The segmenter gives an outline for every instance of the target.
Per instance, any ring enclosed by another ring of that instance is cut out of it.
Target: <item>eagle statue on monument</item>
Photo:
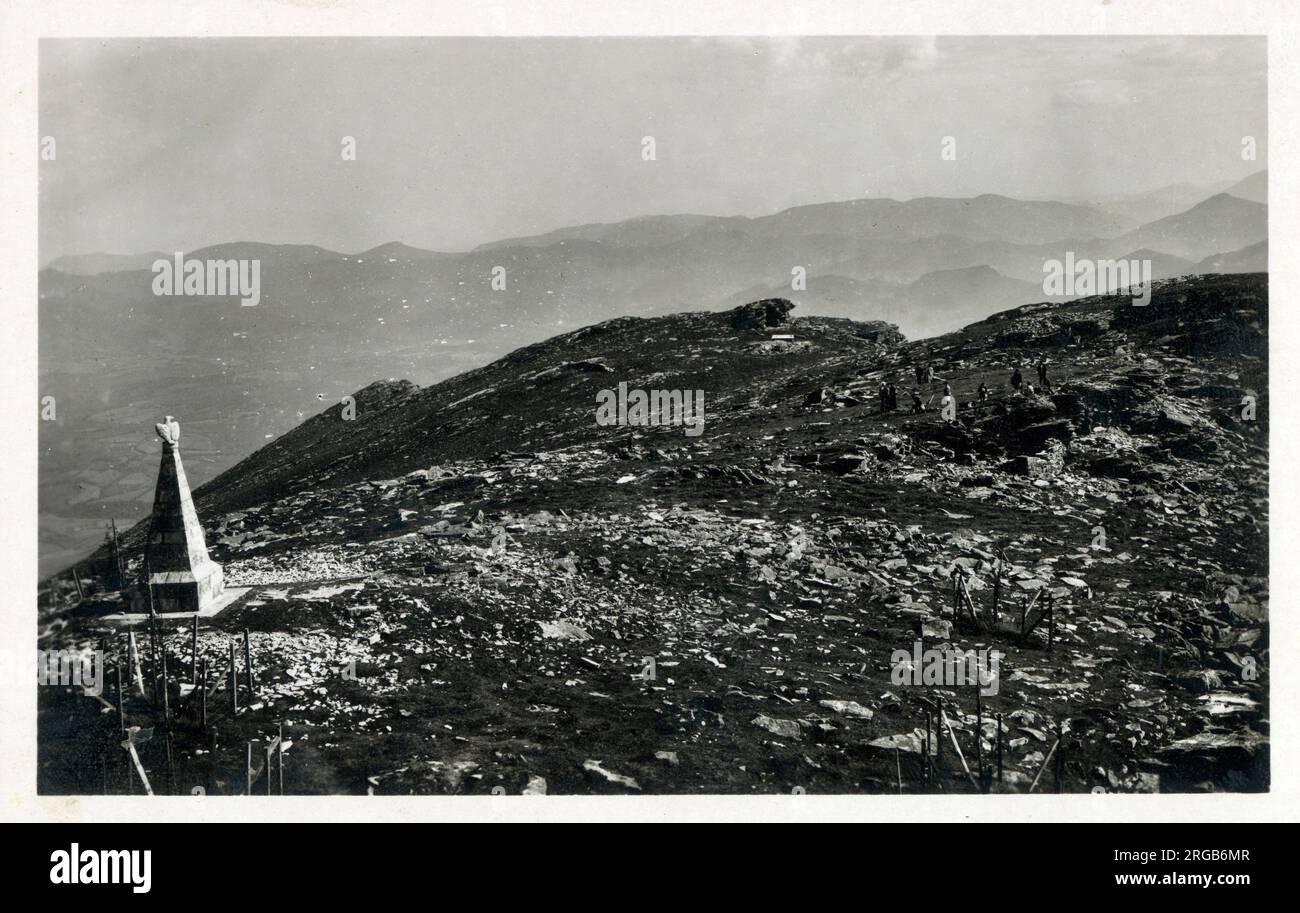
[[[165,444],[174,447],[179,443],[180,432],[179,423],[175,421],[173,416],[167,415],[164,422],[155,424],[155,431]]]

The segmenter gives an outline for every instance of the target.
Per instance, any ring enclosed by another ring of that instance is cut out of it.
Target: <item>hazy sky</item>
[[[1056,38],[558,39],[259,39],[43,40],[41,45],[40,134],[56,139],[57,159],[41,163],[41,255],[185,249],[234,240],[313,243],[353,253],[393,239],[445,251],[574,224],[673,212],[760,215],[798,204],[866,196],[970,196],[990,192],[1028,198],[1087,198],[1149,189],[1175,182],[1234,180],[1266,166],[1266,52],[1263,38]],[[1258,161],[1242,161],[1241,140],[1249,134],[1258,140]],[[642,160],[642,137],[654,136],[657,160]],[[342,160],[342,137],[356,139],[356,161]],[[945,135],[956,140],[956,161],[940,157]]]

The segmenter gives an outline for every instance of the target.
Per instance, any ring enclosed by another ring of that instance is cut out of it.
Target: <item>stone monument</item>
[[[152,594],[154,610],[160,613],[199,612],[220,600],[224,590],[222,567],[210,559],[179,453],[180,426],[171,415],[154,427],[162,441],[162,453],[145,556],[145,571]]]

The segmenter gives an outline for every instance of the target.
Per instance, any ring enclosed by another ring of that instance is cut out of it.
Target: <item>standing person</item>
[[[981,382],[978,389],[978,400],[981,405],[985,404],[988,398],[989,392],[985,383]]]
[[[949,382],[944,382],[944,388],[943,395],[949,397],[953,395],[953,391]]]
[[[912,414],[919,414],[925,412],[925,406],[917,389],[913,389],[911,393],[912,409]]]
[[[899,403],[897,386],[891,382],[888,388],[889,394],[888,398],[889,404],[889,411],[892,412],[896,411]]]
[[[1023,377],[1019,365],[1016,365],[1010,379],[1011,385],[1016,392],[1019,392],[1023,381]]]
[[[888,398],[889,392],[887,383],[882,380],[879,389],[879,407],[882,414],[888,412]]]
[[[1045,391],[1051,391],[1051,385],[1047,375],[1047,362],[1045,358],[1040,358],[1037,367],[1037,371],[1040,387]]]
[[[944,422],[950,423],[956,421],[956,404],[955,399],[949,391],[942,396],[940,403],[940,415]]]

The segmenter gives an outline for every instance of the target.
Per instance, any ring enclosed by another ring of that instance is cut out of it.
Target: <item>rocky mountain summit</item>
[[[257,701],[196,731],[193,702],[176,693],[172,781],[177,791],[241,792],[246,743],[283,731],[290,740],[285,791],[309,793],[768,793],[1262,790],[1268,787],[1268,297],[1264,273],[1163,280],[1145,308],[1124,295],[1018,307],[938,338],[909,343],[891,325],[799,316],[780,298],[715,312],[613,320],[555,337],[433,386],[379,381],[304,422],[195,492],[212,555],[248,596],[198,628],[198,655],[219,666],[233,637],[249,630]],[[99,791],[101,765],[84,732],[112,725],[80,694],[41,688],[41,789],[51,792]],[[50,580],[41,614],[42,648],[93,646],[104,634],[102,612],[118,610],[98,553],[79,566],[80,605],[68,579]],[[618,389],[704,392],[704,432],[695,438],[676,425],[597,424],[597,395]],[[996,694],[959,684],[912,685],[894,654],[916,645],[1002,653]],[[192,631],[174,622],[162,637],[174,668],[187,667]],[[137,572],[143,528],[124,537],[127,577]],[[162,769],[162,741],[141,748],[145,767]],[[882,410],[880,385],[897,385],[899,407]]]

